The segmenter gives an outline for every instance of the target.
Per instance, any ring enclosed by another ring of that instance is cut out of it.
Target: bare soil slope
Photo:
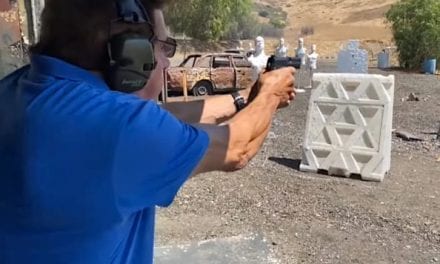
[[[288,25],[285,31],[285,36],[286,40],[292,47],[296,46],[296,41],[300,34],[302,27],[313,27],[314,31],[314,35],[306,37],[306,42],[308,46],[314,43],[318,45],[319,53],[325,57],[334,57],[341,45],[349,39],[358,39],[362,41],[364,47],[368,49],[371,53],[377,53],[381,48],[392,45],[392,34],[390,28],[385,19],[385,14],[396,0],[286,0],[257,0],[256,2],[267,5],[280,7],[288,13]],[[269,43],[268,48],[271,49],[275,44],[272,39]]]

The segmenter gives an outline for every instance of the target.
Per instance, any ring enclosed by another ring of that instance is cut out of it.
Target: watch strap
[[[238,112],[245,108],[246,104],[244,97],[237,91],[235,91],[231,93],[231,97],[232,96],[234,100],[234,104]]]

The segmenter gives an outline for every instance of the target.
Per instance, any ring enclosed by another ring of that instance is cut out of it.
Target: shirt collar
[[[33,54],[30,59],[31,63],[31,75],[37,76],[42,75],[51,76],[72,81],[85,82],[97,88],[109,89],[107,84],[102,79],[88,71],[72,64],[66,62],[57,58],[43,55],[39,55]]]

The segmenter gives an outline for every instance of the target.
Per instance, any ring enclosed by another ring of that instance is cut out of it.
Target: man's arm
[[[202,124],[198,126],[207,132],[211,141],[210,145],[204,158],[194,173],[195,174],[216,170],[225,171],[232,171],[240,169],[246,166],[251,159],[255,156],[261,147],[270,129],[272,120],[277,108],[284,105],[294,98],[294,91],[293,86],[294,80],[293,76],[294,68],[285,68],[280,70],[274,71],[263,75],[260,82],[261,89],[257,97],[243,110],[235,115],[227,125],[218,126]]]
[[[229,95],[222,95],[210,97],[204,100],[200,100],[189,102],[177,102],[167,103],[163,105],[163,108],[167,110],[182,121],[194,124],[198,123],[203,124],[220,124],[233,117],[238,112],[234,104],[234,100],[232,96],[228,94]],[[248,89],[239,92],[246,100],[249,93],[249,89]]]

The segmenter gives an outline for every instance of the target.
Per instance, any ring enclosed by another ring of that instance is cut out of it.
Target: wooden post
[[[168,102],[168,84],[167,73],[167,69],[164,69],[163,74],[163,79],[164,83],[162,91],[162,103],[165,104]]]
[[[187,78],[187,74],[185,69],[183,72],[183,77],[182,75],[183,80],[182,82],[183,86],[184,102],[188,102],[188,95]]]

